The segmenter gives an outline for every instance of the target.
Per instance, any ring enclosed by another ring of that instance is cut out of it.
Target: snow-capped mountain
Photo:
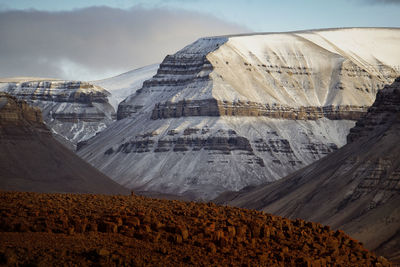
[[[118,104],[130,95],[135,93],[139,89],[142,87],[144,81],[151,78],[156,74],[159,64],[155,64],[147,66],[141,68],[126,72],[117,76],[100,80],[90,82],[105,89],[111,93],[111,94],[108,98],[111,105],[117,110]]]
[[[111,95],[105,89],[86,82],[76,81],[68,81],[34,78],[14,78],[10,79],[2,79],[0,82],[0,90],[21,99],[26,101],[30,104],[40,108],[42,111],[44,120],[46,124],[51,130],[54,135],[63,143],[68,146],[74,146],[81,141],[90,138],[100,131],[103,130],[115,120],[115,110],[108,102],[107,97]]]
[[[185,195],[197,198],[209,199],[226,190],[238,190],[246,186],[275,180],[311,163],[344,145],[350,128],[354,126],[354,121],[364,114],[375,99],[376,92],[386,84],[391,83],[400,72],[400,29],[352,28],[294,32],[244,35],[203,38],[164,59],[154,77],[144,82],[143,86],[119,105],[117,115],[118,121],[89,141],[78,154],[118,182],[130,188]]]

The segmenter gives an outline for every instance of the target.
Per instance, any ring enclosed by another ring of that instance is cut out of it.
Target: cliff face
[[[394,83],[378,92],[376,100],[365,116],[358,120],[355,127],[351,129],[348,138],[349,143],[344,147],[309,166],[279,181],[266,185],[236,193],[225,194],[215,201],[220,203],[224,202],[241,207],[254,208],[293,218],[300,218],[320,222],[344,230],[349,234],[363,242],[369,249],[373,249],[396,262],[400,262],[399,248],[400,210],[399,206],[400,200],[400,134],[400,77]]]
[[[10,95],[0,92],[0,119],[1,119],[0,123],[3,125],[17,125],[27,123],[35,127],[39,127],[44,128],[41,112],[39,108],[32,107],[28,105],[25,101],[18,101],[15,97],[11,97]]]
[[[260,116],[277,119],[302,120],[317,120],[323,118],[327,118],[331,120],[358,120],[367,110],[369,106],[356,106],[348,105],[334,106],[334,105],[322,107],[317,106],[295,107],[288,106],[277,104],[265,104],[249,101],[243,102],[239,100],[236,102],[221,101],[213,99],[206,99],[204,100],[182,100],[175,103],[170,102],[160,103],[156,104],[152,112],[151,119],[160,119],[184,117],[195,116],[240,116],[249,117],[253,116],[258,117]]]
[[[196,198],[212,198],[222,191],[239,189],[244,187],[278,179],[317,160],[345,144],[348,131],[373,102],[377,91],[393,81],[399,72],[400,58],[398,47],[400,43],[400,29],[342,29],[273,34],[263,34],[202,38],[165,59],[160,65],[156,75],[143,83],[142,88],[123,101],[118,108],[118,121],[109,128],[88,142],[78,153],[82,157],[114,179],[131,188],[187,195]],[[233,148],[230,143],[238,140],[248,145]],[[221,145],[228,148],[221,152]]]
[[[48,192],[101,193],[110,194],[123,193],[127,193],[128,190],[119,185],[98,171],[55,140],[50,132],[43,122],[40,110],[39,108],[29,106],[25,101],[21,101],[4,93],[0,93],[0,190]]]
[[[362,138],[367,137],[372,133],[377,133],[381,132],[386,131],[388,127],[392,126],[400,118],[398,118],[400,110],[400,77],[394,81],[392,85],[385,87],[385,89],[378,92],[376,99],[373,105],[368,109],[368,113],[363,116],[350,131],[349,135],[347,137],[347,142],[350,143]]]
[[[85,82],[65,81],[48,81],[40,80],[38,81],[24,81],[4,82],[0,83],[0,90],[21,99],[26,101],[30,104],[40,108],[43,114],[44,120],[46,124],[56,136],[73,146],[75,146],[78,142],[91,137],[108,126],[115,118],[114,110],[108,102],[107,98],[110,94],[100,87]]]

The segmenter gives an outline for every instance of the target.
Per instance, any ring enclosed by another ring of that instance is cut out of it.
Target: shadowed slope
[[[0,94],[0,188],[4,190],[30,191],[47,192],[76,192],[117,194],[128,193],[128,190],[119,185],[97,170],[56,141],[43,123],[40,110],[37,108],[33,108],[23,101],[19,101],[15,98],[5,94]]]

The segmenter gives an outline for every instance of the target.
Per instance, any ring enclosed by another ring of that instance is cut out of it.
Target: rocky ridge
[[[86,82],[74,81],[46,80],[10,80],[2,79],[0,86],[0,90],[21,99],[26,101],[30,104],[40,108],[43,114],[44,121],[59,140],[68,146],[75,147],[77,143],[93,136],[98,132],[104,129],[115,120],[115,112],[112,106],[108,102],[109,92],[100,87]]]
[[[227,203],[231,205],[257,209],[292,218],[301,218],[319,222],[330,225],[335,229],[339,228],[363,242],[367,248],[371,249],[395,262],[400,262],[399,232],[400,228],[400,210],[398,206],[400,202],[400,148],[398,144],[400,140],[400,77],[377,93],[376,101],[369,109],[367,114],[358,120],[355,127],[351,129],[348,138],[348,144],[324,158],[276,182],[234,193],[227,193],[217,198],[216,203]]]
[[[378,257],[364,248],[362,244],[340,231],[333,231],[327,226],[301,220],[291,220],[252,210],[218,206],[211,203],[199,203],[161,200],[135,196],[116,196],[65,194],[40,194],[34,193],[0,192],[0,264],[11,265],[27,264],[34,265],[96,265],[119,266],[124,265],[145,266],[179,266],[184,265],[211,266],[325,266],[329,265],[352,266],[392,266],[384,257]]]
[[[139,190],[157,191],[188,196],[194,198],[212,199],[225,190],[238,190],[244,187],[278,179],[309,164],[344,145],[348,131],[373,102],[377,91],[393,81],[399,73],[400,55],[397,48],[400,43],[400,31],[396,29],[356,29],[341,29],[201,38],[173,55],[167,56],[161,64],[155,76],[144,82],[143,86],[119,105],[116,123],[86,143],[78,152],[80,156],[123,185]],[[244,149],[229,145],[239,139],[250,145]],[[225,146],[225,151],[221,153],[220,145]],[[121,148],[129,145],[129,149]]]

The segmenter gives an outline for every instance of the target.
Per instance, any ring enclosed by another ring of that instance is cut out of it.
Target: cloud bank
[[[104,78],[146,65],[161,62],[164,57],[177,51],[200,37],[245,32],[249,30],[241,26],[229,23],[214,17],[187,11],[175,11],[168,9],[145,9],[141,7],[135,7],[128,10],[117,9],[106,7],[92,7],[65,12],[48,12],[32,10],[20,11],[0,11],[0,77],[21,76],[32,76],[90,80]]]

